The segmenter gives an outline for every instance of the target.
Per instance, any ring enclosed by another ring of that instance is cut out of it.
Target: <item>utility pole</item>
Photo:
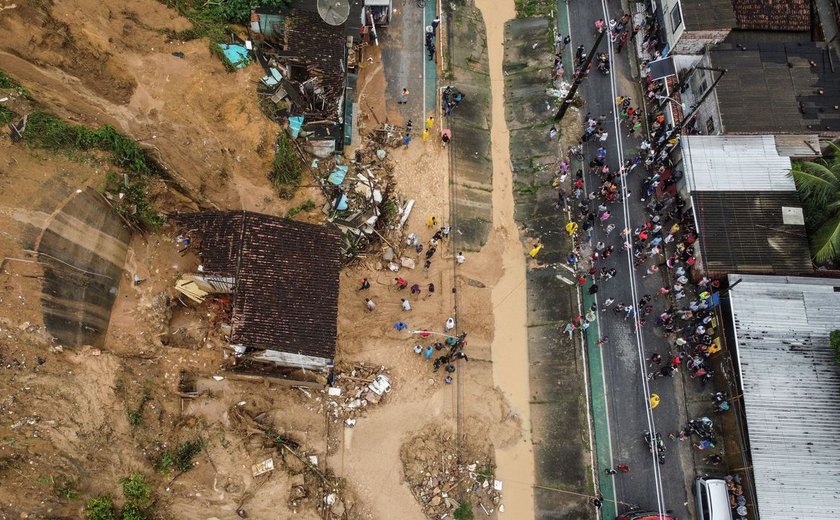
[[[563,118],[574,98],[576,92],[585,75],[585,72],[590,65],[595,55],[595,53],[607,30],[605,28],[599,35],[585,61],[580,69],[580,73],[576,75],[576,77],[569,91],[563,101],[557,113],[554,118],[554,121],[559,121]]]
[[[693,104],[689,114],[685,115],[679,123],[675,123],[670,131],[669,131],[665,140],[666,145],[664,149],[670,154],[671,150],[675,147],[677,143],[667,144],[672,138],[675,133],[680,133],[684,125],[688,123],[702,104],[714,90],[716,86],[721,80],[727,71],[727,69],[696,67],[696,69],[709,70],[720,72],[720,74],[706,91],[700,99],[700,100]]]

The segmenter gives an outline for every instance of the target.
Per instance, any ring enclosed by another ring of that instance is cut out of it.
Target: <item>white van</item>
[[[695,496],[698,520],[732,520],[732,513],[730,506],[726,483],[723,479],[704,478],[700,477],[695,482]]]

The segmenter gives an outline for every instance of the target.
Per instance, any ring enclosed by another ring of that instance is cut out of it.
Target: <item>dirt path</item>
[[[514,1],[476,0],[476,5],[481,11],[485,20],[492,96],[492,122],[491,133],[493,168],[493,232],[491,240],[502,254],[503,275],[493,289],[492,296],[495,332],[492,352],[494,384],[502,390],[514,413],[519,417],[522,428],[521,442],[496,450],[497,477],[505,483],[505,515],[510,518],[534,518],[533,496],[534,468],[529,407],[529,384],[525,273],[525,263],[514,215],[514,204],[510,168],[509,135],[505,119],[504,102],[504,80],[502,67],[504,32],[504,23],[515,16]]]

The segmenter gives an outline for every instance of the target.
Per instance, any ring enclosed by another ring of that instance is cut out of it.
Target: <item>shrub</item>
[[[86,505],[86,515],[89,520],[117,520],[116,510],[112,498],[105,496],[100,496],[89,499]]]
[[[834,361],[836,365],[840,365],[840,330],[835,330],[830,333],[830,344],[834,352]]]
[[[269,177],[272,183],[278,190],[284,185],[297,185],[302,177],[302,170],[301,161],[288,134],[284,131],[279,134],[276,144],[276,151]]]
[[[151,499],[151,489],[149,485],[146,481],[145,477],[142,473],[136,472],[120,480],[122,487],[124,496],[130,500],[138,504],[148,504]]]
[[[144,510],[144,509],[137,504],[133,502],[128,502],[125,506],[122,511],[121,518],[123,520],[149,520],[152,518]]]
[[[473,520],[474,517],[471,506],[468,502],[464,502],[453,512],[453,516],[454,520]]]
[[[193,441],[188,441],[181,443],[174,458],[175,466],[180,472],[185,472],[191,469],[194,465],[193,460],[201,451],[203,448],[203,443],[200,439]]]

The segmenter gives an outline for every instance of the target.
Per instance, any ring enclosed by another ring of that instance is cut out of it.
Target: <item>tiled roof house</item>
[[[808,31],[811,27],[811,12],[809,0],[732,0],[738,29],[747,30],[778,31]]]
[[[176,222],[197,237],[196,244],[201,261],[201,277],[232,282],[233,301],[230,342],[239,357],[286,367],[321,369],[331,366],[335,355],[341,234],[330,227],[297,222],[263,214],[239,211],[207,211],[173,216]]]

